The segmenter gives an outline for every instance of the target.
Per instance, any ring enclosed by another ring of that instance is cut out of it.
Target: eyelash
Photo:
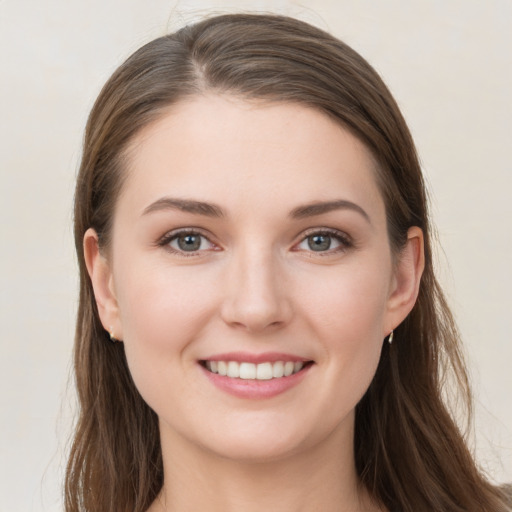
[[[211,241],[210,238],[199,229],[195,228],[189,228],[181,230],[169,232],[158,241],[158,245],[165,248],[174,254],[184,257],[196,257],[201,254],[204,250],[187,251],[181,250],[171,247],[170,243],[181,237],[189,236],[200,237],[208,242],[208,243],[215,248],[212,250],[219,250],[218,246]]]
[[[354,243],[348,235],[340,231],[329,228],[315,228],[305,232],[300,242],[293,247],[296,247],[307,241],[310,238],[316,236],[326,236],[336,240],[339,244],[338,247],[331,249],[329,248],[325,251],[315,251],[313,250],[305,251],[309,257],[319,256],[320,257],[324,257],[343,252],[353,247]]]
[[[309,257],[318,256],[323,257],[343,252],[354,246],[353,242],[349,236],[342,232],[334,229],[326,228],[314,228],[304,233],[300,241],[294,245],[293,250],[297,252],[301,250],[296,248],[304,243],[310,238],[316,236],[325,236],[336,240],[341,245],[333,249],[328,249],[324,251],[305,250],[304,253],[309,253]],[[206,249],[207,250],[220,250],[220,248],[210,240],[210,238],[199,229],[195,228],[188,228],[186,229],[169,232],[158,241],[157,245],[165,248],[174,254],[184,257],[196,257],[205,251],[205,249],[201,249],[192,251],[185,251],[171,247],[171,243],[181,237],[189,236],[200,237],[206,240],[214,248]]]

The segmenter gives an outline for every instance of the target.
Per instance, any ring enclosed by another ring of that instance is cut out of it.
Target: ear
[[[387,315],[384,336],[386,336],[394,329],[405,319],[412,309],[416,301],[418,295],[421,278],[424,268],[425,261],[424,254],[424,239],[422,230],[415,226],[408,229],[407,241],[405,246],[398,256],[398,260],[395,265],[395,269],[387,305]]]
[[[113,335],[116,339],[123,340],[118,304],[114,287],[113,275],[111,270],[111,266],[108,260],[100,251],[97,234],[95,230],[91,228],[86,231],[84,236],[83,243],[84,256],[89,276],[91,280],[98,310],[101,322],[106,331]]]

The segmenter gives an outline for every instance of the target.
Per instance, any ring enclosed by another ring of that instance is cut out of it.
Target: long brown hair
[[[226,15],[210,18],[153,41],[138,50],[113,74],[99,95],[88,120],[75,198],[75,240],[80,270],[80,300],[78,312],[74,361],[80,411],[66,475],[66,512],[144,512],[154,500],[164,482],[157,416],[142,400],[130,377],[122,344],[112,344],[100,322],[84,260],[82,244],[85,231],[91,227],[97,231],[101,250],[108,250],[114,207],[123,183],[123,170],[127,146],[140,129],[161,116],[165,108],[189,96],[211,91],[276,102],[296,102],[318,109],[336,120],[366,144],[378,162],[377,179],[386,207],[390,244],[396,253],[403,246],[409,226],[420,226],[425,236],[425,269],[417,302],[407,319],[396,329],[393,345],[385,344],[375,378],[356,409],[355,444],[356,466],[361,482],[376,500],[388,508],[409,512],[436,510],[446,512],[482,510],[489,512],[506,511],[505,496],[482,477],[442,397],[448,376],[471,412],[471,398],[456,326],[433,271],[431,233],[424,182],[412,138],[394,99],[374,69],[351,48],[325,32],[288,17],[265,15]]]

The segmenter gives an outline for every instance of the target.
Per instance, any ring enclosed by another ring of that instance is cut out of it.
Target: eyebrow
[[[220,218],[225,216],[224,212],[221,207],[212,203],[188,199],[184,199],[167,197],[163,197],[155,201],[145,208],[142,215],[160,211],[171,210],[179,210],[189,213],[212,217]],[[316,202],[296,207],[290,213],[290,217],[297,219],[302,219],[320,215],[337,210],[351,210],[361,215],[367,222],[371,224],[370,218],[364,209],[355,203],[347,200],[331,200],[333,201]]]
[[[367,222],[371,224],[371,221],[369,216],[365,210],[357,204],[347,200],[335,200],[323,202],[316,202],[294,208],[290,214],[291,218],[300,219],[320,215],[337,210],[351,210],[361,215]]]
[[[211,203],[187,199],[182,199],[166,197],[163,197],[154,202],[144,209],[142,216],[143,215],[159,211],[172,210],[179,210],[184,212],[212,217],[224,217],[224,212],[220,207]]]

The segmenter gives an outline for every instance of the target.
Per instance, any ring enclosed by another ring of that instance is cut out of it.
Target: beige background
[[[71,231],[73,185],[86,116],[100,87],[121,60],[146,41],[212,10],[262,9],[295,15],[335,33],[362,53],[380,71],[396,97],[413,132],[432,191],[433,209],[444,253],[440,252],[440,270],[467,345],[477,399],[476,448],[480,460],[497,481],[512,481],[512,380],[510,366],[512,359],[512,167],[510,155],[512,119],[512,0],[419,0],[255,1],[237,2],[145,0],[0,0],[0,217],[0,344],[0,410],[0,511],[61,511],[60,489],[74,393],[67,391],[76,297],[76,272]]]

